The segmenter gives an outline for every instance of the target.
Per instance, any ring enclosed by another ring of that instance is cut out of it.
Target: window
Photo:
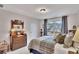
[[[48,19],[47,24],[47,34],[49,35],[53,35],[51,34],[61,32],[62,26],[62,17],[58,17],[60,18]]]

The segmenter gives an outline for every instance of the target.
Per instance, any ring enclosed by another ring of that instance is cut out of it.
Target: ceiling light
[[[42,8],[44,9],[40,9],[40,12],[46,12],[46,9]]]
[[[39,8],[36,10],[40,13],[47,13],[48,11],[48,9],[46,8]]]

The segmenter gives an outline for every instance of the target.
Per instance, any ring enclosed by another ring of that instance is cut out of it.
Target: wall
[[[36,32],[37,34],[34,35],[37,37],[39,37],[39,33],[40,29],[39,30],[40,26],[40,20],[34,19],[30,17],[25,16],[14,13],[2,10],[0,10],[0,40],[9,40],[9,36],[10,26],[11,20],[18,19],[24,21],[25,31],[27,34],[27,38],[28,36],[27,41],[29,43],[31,39],[31,35],[30,37],[31,33],[31,32],[30,29],[31,31],[30,24],[33,23],[35,24],[37,29]]]
[[[72,29],[73,24],[74,25],[79,26],[79,13],[74,14],[68,15],[68,30]],[[40,24],[41,27],[43,23],[43,19]]]
[[[69,15],[68,18],[68,29],[72,29],[73,24],[74,25],[78,26],[79,24],[79,14],[71,14],[73,15]]]

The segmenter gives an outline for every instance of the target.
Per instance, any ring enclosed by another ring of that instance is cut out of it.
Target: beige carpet
[[[29,50],[28,49],[26,45],[25,47],[23,47],[19,49],[12,51],[6,53],[8,54],[30,54]]]

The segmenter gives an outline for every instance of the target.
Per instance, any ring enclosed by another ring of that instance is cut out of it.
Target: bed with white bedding
[[[38,52],[42,54],[50,54],[54,53],[54,49],[55,43],[54,39],[56,39],[52,36],[45,36],[35,39],[31,40],[31,42],[29,44],[28,49],[31,50],[31,49],[35,51],[35,53]]]

